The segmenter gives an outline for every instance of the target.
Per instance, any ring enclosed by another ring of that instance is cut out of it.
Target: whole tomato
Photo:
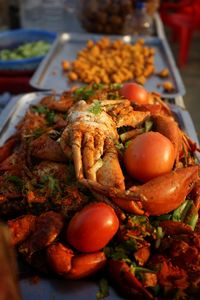
[[[119,221],[112,207],[102,202],[97,203],[92,203],[84,207],[81,211],[76,213],[69,222],[66,233],[67,242],[69,242],[73,247],[82,252],[94,252],[99,250],[103,248],[113,237],[116,233],[119,227]]]
[[[145,88],[142,86],[136,83],[125,83],[119,91],[119,93],[120,95],[134,103],[141,105],[146,104],[148,103],[149,95]]]
[[[175,158],[175,153],[173,145],[170,140],[163,135],[157,132],[148,132],[140,135],[131,141],[124,153],[124,162],[126,169],[130,176],[140,181],[145,182],[153,178],[163,174],[171,171],[173,167]]]

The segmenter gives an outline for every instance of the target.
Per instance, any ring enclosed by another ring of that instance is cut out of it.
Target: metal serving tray
[[[66,90],[76,83],[71,84],[63,73],[61,63],[64,60],[72,61],[76,58],[77,52],[85,47],[88,40],[98,41],[103,35],[72,33],[63,33],[55,40],[50,51],[39,66],[30,81],[31,86],[43,90],[56,90],[58,93]],[[156,75],[149,77],[144,85],[147,90],[160,92],[163,97],[172,98],[185,94],[185,88],[168,44],[164,38],[154,37],[144,37],[146,45],[155,48],[155,65],[156,71],[160,71],[164,68],[168,68],[170,72],[170,77],[168,78],[162,79]],[[163,92],[162,88],[158,88],[157,85],[169,80],[172,82],[175,88],[174,92],[167,93]],[[128,43],[134,43],[138,38],[131,36],[121,36],[113,35],[108,37],[112,40],[120,39]]]
[[[5,142],[15,131],[16,126],[23,117],[30,106],[39,102],[43,97],[51,94],[51,92],[37,92],[25,94],[20,97],[14,97],[0,113],[0,146],[2,146]],[[180,105],[173,104],[177,101],[172,99],[170,106],[172,110],[175,114],[182,130],[186,132],[191,139],[199,145],[198,137],[191,117],[188,111],[182,107],[181,108],[182,101],[180,101]]]
[[[23,300],[34,300],[36,299],[41,300],[45,299],[52,300],[54,299],[59,300],[66,299],[75,300],[79,299],[80,300],[96,299],[96,294],[98,290],[98,281],[100,277],[96,277],[89,279],[84,279],[77,281],[67,281],[61,278],[40,278],[38,282],[34,283],[29,279],[25,279],[24,276],[20,280],[20,285],[22,297]],[[0,125],[3,119],[4,121],[4,127],[0,129],[0,146],[2,146],[7,139],[13,134],[18,123],[24,116],[29,106],[37,103],[49,93],[40,93],[34,93],[26,94],[16,101],[11,102],[2,112],[0,116]],[[197,135],[191,118],[189,113],[181,107],[172,104],[171,108],[176,115],[181,128],[196,142],[198,143]],[[109,300],[114,300],[127,299],[123,296],[118,294],[111,286],[109,290],[110,294],[106,299]],[[22,271],[22,275],[26,273]]]

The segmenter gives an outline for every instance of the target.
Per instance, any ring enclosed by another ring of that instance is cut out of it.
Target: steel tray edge
[[[42,97],[43,96],[48,95],[51,93],[39,92],[32,92],[34,93],[30,93],[13,97],[0,113],[0,146],[2,146],[5,141],[9,138],[9,134],[7,134],[8,129],[9,131],[10,125],[12,128],[12,122],[14,122],[13,117],[15,117],[16,110],[21,106],[19,105],[24,105],[28,108],[30,101],[35,101],[33,100],[38,99],[38,102]],[[14,126],[11,131],[12,131],[13,134],[15,130]],[[16,125],[18,124],[14,124],[15,127]]]

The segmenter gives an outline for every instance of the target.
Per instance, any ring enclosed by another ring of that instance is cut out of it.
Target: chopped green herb
[[[192,228],[192,230],[194,230],[198,220],[198,210],[196,206],[194,205],[193,201],[189,201],[191,202],[191,205],[183,221],[187,224],[191,226]]]
[[[63,119],[66,120],[68,115],[66,112],[64,113],[63,114]]]
[[[36,106],[32,106],[31,109],[33,112],[36,112],[40,114],[46,114],[46,113],[48,109],[47,107],[40,105]]]
[[[198,220],[199,214],[198,216],[198,211],[196,214],[192,215],[188,221],[187,220],[187,224],[191,226],[192,228],[192,230],[194,230],[196,226]]]
[[[126,150],[131,142],[131,140],[127,141],[126,140],[124,147]]]
[[[94,102],[89,109],[89,113],[90,112],[96,115],[100,113],[101,113],[102,110],[100,101],[96,100]]]
[[[51,125],[54,123],[55,119],[55,115],[56,115],[54,111],[53,110],[49,110],[47,107],[40,105],[36,106],[34,106],[31,108],[33,112],[36,112],[40,114],[44,114],[48,124]]]
[[[145,124],[145,132],[147,132],[151,130],[153,126],[153,121],[149,119],[147,121],[146,119],[144,126]]]
[[[56,115],[54,111],[51,110],[47,112],[46,115],[46,119],[49,125],[52,125],[55,121],[55,117]]]
[[[94,90],[91,88],[87,88],[87,86],[85,86],[80,88],[79,88],[75,90],[73,94],[75,95],[73,96],[80,98],[78,99],[87,100],[91,97],[89,96],[92,96],[94,94]]]
[[[124,145],[122,143],[119,143],[115,144],[115,146],[119,151],[123,151],[124,149]]]
[[[161,226],[158,226],[156,232],[156,239],[155,248],[159,248],[161,241],[161,240],[164,236],[164,233]]]
[[[119,99],[120,98],[118,94],[114,93],[108,93],[108,99],[111,100]]]
[[[77,96],[81,95],[84,91],[85,89],[85,86],[83,87],[78,88],[72,93],[76,96]]]
[[[128,256],[132,256],[133,252],[135,252],[137,249],[137,245],[136,241],[132,238],[129,239],[120,243],[114,247],[105,247],[104,250],[105,255],[109,258],[111,258],[115,260],[121,260],[131,263],[131,261]]]
[[[155,217],[150,218],[154,221],[155,221],[170,220],[172,216],[171,214],[165,214],[163,215],[162,215]]]
[[[175,210],[174,211],[172,215],[172,220],[175,221],[181,222],[183,220],[191,206],[191,202],[190,200],[186,200]]]
[[[121,83],[114,83],[110,85],[110,88],[113,89],[119,89],[123,86],[122,85]]]
[[[103,278],[99,281],[99,290],[96,294],[96,298],[97,300],[102,299],[108,296],[109,296],[109,287],[107,279]]]
[[[36,129],[32,132],[31,137],[36,138],[40,137],[44,132],[45,131],[41,128],[38,128]]]
[[[137,266],[136,267],[133,263],[130,267],[131,272],[134,274],[137,272],[152,273],[156,273],[156,272],[147,268]]]
[[[130,214],[129,218],[132,222],[139,225],[143,224],[147,224],[147,222],[148,218],[145,216],[137,216],[135,215],[131,216]]]
[[[46,175],[42,177],[41,183],[44,184],[48,184],[48,187],[52,194],[54,194],[58,192],[61,192],[61,189],[60,188],[58,179],[55,178],[51,175]]]
[[[92,85],[92,89],[93,88],[97,90],[100,90],[104,88],[106,86],[104,84],[100,83],[99,84],[95,83]]]

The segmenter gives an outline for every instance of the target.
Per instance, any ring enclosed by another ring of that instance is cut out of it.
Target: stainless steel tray
[[[29,93],[21,96],[21,98],[18,97],[11,100],[8,104],[2,111],[0,115],[0,146],[2,146],[7,139],[15,132],[15,127],[25,114],[30,105],[38,103],[41,99],[43,97],[51,93],[49,92],[36,92],[34,93]],[[176,115],[180,126],[182,130],[186,132],[190,137],[190,138],[198,144],[199,143],[196,131],[192,120],[190,115],[188,111],[179,105],[173,104],[176,101],[174,100],[170,106],[172,110]]]
[[[70,282],[65,280],[61,278],[40,278],[38,282],[34,284],[31,280],[22,278],[20,281],[20,286],[23,300],[32,300],[39,299],[37,300],[49,299],[47,300],[53,299],[62,300],[66,299],[75,300],[79,299],[81,300],[96,299],[96,294],[98,290],[98,279],[99,278],[95,277],[91,279],[85,279],[77,281]],[[21,97],[18,101],[12,102],[3,110],[0,116],[0,125],[2,120],[4,120],[4,128],[0,132],[0,146],[2,146],[7,139],[13,134],[14,134],[16,126],[23,117],[30,105],[38,103],[42,97],[47,95],[49,93],[44,93],[33,93],[27,94]],[[198,140],[190,114],[187,111],[180,107],[172,104],[171,108],[176,115],[181,128],[196,142],[198,143]],[[119,295],[112,287],[109,288],[110,295],[105,299],[110,300],[116,300],[125,299],[124,296]],[[7,116],[7,120],[5,117],[5,111]]]
[[[51,49],[34,74],[30,81],[30,85],[38,89],[47,90],[55,89],[58,93],[71,87],[71,84],[63,74],[61,63],[64,59],[71,61],[75,59],[78,51],[85,47],[86,43],[89,39],[96,41],[100,39],[103,35],[86,34],[72,33],[74,34],[67,33],[63,33],[56,39]],[[174,92],[168,93],[163,92],[157,85],[164,82],[164,80],[155,75],[148,78],[145,84],[145,88],[150,91],[159,91],[164,98],[173,98],[185,94],[185,88],[178,70],[167,42],[164,38],[154,37],[145,37],[145,44],[156,49],[155,60],[155,65],[157,72],[164,68],[168,68],[170,72],[170,78],[165,79],[166,81],[170,80],[174,84],[175,90]],[[132,36],[108,36],[112,40],[119,38],[128,43],[134,43],[137,38]]]

